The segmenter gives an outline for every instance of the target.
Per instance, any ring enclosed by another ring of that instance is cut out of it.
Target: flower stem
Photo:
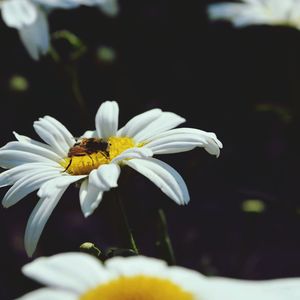
[[[167,256],[167,260],[170,265],[176,265],[176,260],[173,248],[170,237],[168,231],[168,227],[166,217],[164,212],[163,209],[159,209],[158,212],[160,223],[160,230],[161,234],[160,243],[162,243],[165,249]]]
[[[130,227],[125,209],[123,202],[118,192],[115,192],[116,200],[123,218],[129,239],[131,247],[137,255],[138,253],[139,255],[139,251],[138,249],[132,233],[131,227]]]

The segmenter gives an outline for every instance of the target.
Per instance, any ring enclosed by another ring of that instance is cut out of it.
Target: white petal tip
[[[32,258],[34,251],[35,250],[26,250],[27,256],[30,258]]]
[[[90,212],[85,212],[84,215],[85,218],[89,217],[92,213]]]

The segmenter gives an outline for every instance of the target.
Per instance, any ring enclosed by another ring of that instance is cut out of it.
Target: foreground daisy
[[[32,255],[42,231],[50,215],[68,186],[78,180],[81,184],[79,193],[81,208],[85,217],[89,216],[99,204],[104,192],[116,187],[120,172],[120,166],[129,166],[148,178],[168,196],[181,206],[189,202],[189,193],[182,177],[169,165],[152,157],[156,154],[176,153],[191,150],[196,147],[203,147],[211,154],[218,156],[222,145],[215,134],[191,128],[183,128],[171,129],[186,121],[182,117],[170,112],[164,112],[159,109],[153,109],[137,116],[130,120],[125,126],[118,130],[119,108],[117,102],[105,102],[100,107],[96,115],[95,125],[96,131],[88,131],[77,141],[65,127],[57,120],[49,116],[46,116],[33,123],[36,132],[46,144],[31,139],[31,138],[14,133],[18,141],[10,142],[0,149],[0,166],[8,170],[0,174],[0,186],[13,185],[6,194],[2,202],[5,208],[15,204],[27,195],[37,189],[40,200],[30,216],[25,233],[25,245],[28,255]]]
[[[33,59],[38,60],[41,55],[44,55],[48,52],[50,40],[49,33],[49,28],[46,11],[49,11],[58,8],[68,9],[77,7],[81,5],[94,6],[98,6],[104,12],[109,15],[113,16],[117,14],[118,10],[117,0],[0,0],[0,8],[3,20],[7,26],[17,29],[21,40],[30,55]]]
[[[124,258],[116,257],[108,260],[103,264],[91,255],[80,253],[63,253],[48,258],[42,257],[24,266],[22,270],[25,275],[41,283],[49,286],[49,288],[41,288],[18,299],[23,300],[134,300],[242,300],[295,300],[300,298],[300,278],[263,281],[246,281],[213,277],[207,277],[195,271],[175,266],[170,267],[163,261],[157,259],[138,256]]]
[[[232,22],[236,27],[240,27],[257,24],[276,25],[291,26],[300,29],[300,0],[243,0],[239,3],[235,2],[227,3],[213,4],[209,5],[208,12],[210,19],[215,20],[227,20]]]

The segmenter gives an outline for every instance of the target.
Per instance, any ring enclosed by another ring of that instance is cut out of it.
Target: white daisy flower
[[[117,186],[121,166],[127,165],[148,178],[180,206],[189,203],[189,193],[184,181],[177,171],[167,164],[151,156],[155,155],[180,152],[191,150],[196,147],[202,147],[211,154],[218,156],[222,145],[215,134],[191,128],[174,128],[186,120],[172,112],[164,112],[159,109],[153,109],[134,117],[125,126],[118,130],[119,107],[117,103],[107,101],[101,105],[96,115],[95,123],[96,131],[88,131],[78,140],[57,120],[49,116],[40,119],[33,124],[36,132],[46,144],[34,140],[28,137],[14,133],[18,141],[10,142],[0,149],[0,166],[8,170],[0,174],[0,187],[12,185],[4,197],[2,203],[5,207],[10,207],[35,190],[38,190],[39,201],[29,219],[25,234],[25,247],[29,257],[33,254],[42,231],[50,215],[64,192],[70,184],[77,181],[81,182],[79,194],[81,208],[85,217],[91,215],[102,199],[103,193]]]
[[[17,29],[21,40],[30,55],[33,59],[38,60],[41,55],[45,55],[48,51],[50,42],[49,32],[49,28],[46,11],[58,8],[65,9],[69,9],[77,7],[81,5],[94,6],[98,6],[106,15],[115,16],[118,12],[118,5],[117,0],[0,0],[0,8],[3,20],[7,26]]]
[[[241,0],[241,3],[234,2],[211,4],[208,8],[208,15],[211,20],[227,20],[233,23],[234,26],[241,27],[252,25],[278,25],[296,27],[294,28],[300,29],[300,0]]]
[[[63,253],[48,258],[42,257],[24,266],[22,270],[25,275],[49,287],[38,289],[18,299],[23,300],[130,300],[134,299],[143,300],[257,300],[295,300],[300,298],[300,278],[263,281],[250,281],[211,277],[207,277],[195,271],[181,267],[169,266],[163,261],[157,259],[140,256],[126,257],[115,257],[108,260],[103,264],[93,256],[82,253]]]

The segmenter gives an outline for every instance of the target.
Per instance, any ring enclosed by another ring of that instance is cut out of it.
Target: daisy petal
[[[89,130],[85,132],[81,137],[82,138],[96,138],[97,136],[97,131],[96,131]]]
[[[61,175],[60,170],[48,170],[46,171],[34,172],[27,174],[30,177],[23,177],[18,180],[8,191],[5,195],[2,201],[2,205],[7,208],[15,204],[30,193],[40,188],[42,184]]]
[[[174,113],[170,112],[163,112],[159,117],[149,124],[135,135],[132,137],[134,138],[136,142],[143,142],[155,135],[171,129],[178,126],[179,125],[184,122],[185,122],[185,119]]]
[[[40,55],[44,55],[48,52],[49,46],[49,39],[50,41],[48,23],[46,13],[37,7],[37,16],[34,22],[26,26],[21,27],[19,30],[19,34],[20,38],[31,57],[35,60],[39,59]]]
[[[171,130],[167,131],[152,137],[146,147],[148,147],[152,150],[154,154],[164,154],[182,152],[194,149],[196,147],[203,147],[208,152],[213,155],[219,156],[220,152],[220,148],[222,148],[222,144],[217,138],[215,134],[196,129],[190,128],[178,128]]]
[[[151,149],[144,147],[140,148],[131,148],[127,150],[126,150],[112,160],[111,163],[116,163],[121,161],[130,159],[135,158],[143,158],[152,157],[153,155],[153,153]]]
[[[50,116],[45,116],[44,119],[50,122],[62,135],[64,139],[70,148],[71,147],[72,147],[76,141],[72,134],[69,131],[63,124],[54,118]]]
[[[75,294],[67,291],[53,289],[47,288],[43,288],[36,290],[25,295],[19,298],[16,299],[18,300],[77,300],[78,298],[79,297]]]
[[[212,277],[202,282],[201,289],[201,293],[204,299],[209,299],[216,300],[220,299],[229,300],[241,300],[239,299],[251,300],[255,299],[260,300],[298,300],[300,295],[299,288],[299,279],[282,279],[272,280],[250,281],[217,277]]]
[[[0,174],[0,187],[4,187],[5,186],[14,184],[15,182],[24,177],[29,177],[35,174],[46,171],[49,171],[49,169],[58,170],[62,171],[61,170],[60,168],[53,167],[53,163],[48,164],[42,163],[26,163],[5,171]]]
[[[168,269],[166,273],[165,271],[165,276],[173,282],[177,284],[187,291],[191,292],[196,295],[199,295],[199,298],[202,299],[202,289],[202,285],[205,285],[207,281],[206,277],[200,273],[192,270],[177,266],[173,266],[169,268]],[[206,299],[214,300],[210,298]]]
[[[103,192],[107,191],[114,187],[117,187],[117,181],[119,177],[120,173],[120,167],[115,164],[106,164],[108,165],[103,165],[96,170],[93,170],[90,174],[88,180],[83,181],[80,191],[80,198],[81,208],[83,213],[86,218],[91,215],[98,206],[102,199]]]
[[[100,190],[94,182],[95,180],[98,184],[98,179],[97,177],[96,170],[95,170],[90,173],[89,178],[84,181],[81,185],[79,194],[80,200],[81,209],[84,215],[84,217],[87,217],[91,215],[101,202],[103,194],[103,191]]]
[[[43,147],[38,146],[31,143],[24,143],[16,141],[12,142],[10,142],[0,149],[0,151],[4,150],[8,150],[19,151],[21,156],[23,154],[20,152],[24,152],[33,154],[38,155],[40,156],[56,162],[59,162],[63,159],[54,152]]]
[[[53,150],[49,145],[42,143],[38,141],[36,141],[26,136],[18,134],[14,130],[13,133],[15,137],[17,140],[18,141],[22,143],[27,143],[31,144],[44,148],[53,152]]]
[[[39,239],[42,232],[47,221],[53,210],[56,206],[62,195],[70,184],[81,179],[86,176],[60,176],[59,178],[53,179],[47,182],[42,185],[38,192],[38,196],[41,198],[38,203],[35,207],[31,214],[26,227],[25,234],[25,247],[27,254],[31,257],[35,250]]]
[[[108,0],[102,1],[96,1],[101,3],[97,4],[99,5],[101,10],[109,16],[113,17],[117,15],[119,13],[119,9],[118,2],[117,0]]]
[[[50,8],[59,8],[70,9],[78,7],[80,5],[79,1],[73,0],[33,0],[37,3]]]
[[[13,150],[0,150],[0,167],[7,169],[9,168],[13,168],[20,165],[28,163],[38,163],[53,164],[53,166],[57,166],[57,163],[51,160],[46,158],[39,155],[33,154],[26,152],[19,151]]]
[[[27,276],[42,284],[61,289],[72,291],[78,294],[83,292],[98,285],[99,283],[104,282],[112,277],[104,268],[97,259],[90,255],[82,253],[69,252],[55,255],[51,257],[41,257],[26,265],[22,268],[22,272]]]
[[[208,13],[211,20],[217,20],[228,19],[230,20],[240,15],[242,11],[246,8],[245,4],[237,3],[219,3],[215,4],[209,5],[208,9]]]
[[[69,146],[68,142],[65,138],[65,137],[57,127],[53,125],[50,121],[45,118],[40,118],[39,121],[35,121],[34,124],[34,128],[37,133],[45,142],[51,146],[56,153],[62,157],[67,157],[68,152],[70,147]]]
[[[37,9],[35,5],[30,1],[26,0],[12,0],[8,1],[3,1],[1,4],[2,17],[6,25],[13,28],[20,29],[24,26],[27,26],[31,24],[36,21],[37,15]]]
[[[117,102],[113,101],[105,101],[100,107],[96,115],[95,123],[98,136],[99,137],[103,138],[107,138],[111,136],[115,136],[117,132],[118,127],[119,109]]]
[[[127,136],[132,137],[142,130],[151,123],[162,115],[162,110],[160,109],[152,109],[136,116],[129,120],[125,126],[118,130],[117,136]]]
[[[189,195],[188,190],[184,181],[180,175],[177,171],[167,164],[159,160],[152,158],[146,159],[133,159],[123,162],[149,179],[168,196],[178,204],[183,205],[188,203],[190,199]]]
[[[167,269],[167,265],[164,261],[153,258],[144,257],[140,256],[133,256],[131,257],[114,257],[106,261],[105,265],[109,271],[115,272],[119,276],[132,276],[140,274],[146,275],[159,276]]]

